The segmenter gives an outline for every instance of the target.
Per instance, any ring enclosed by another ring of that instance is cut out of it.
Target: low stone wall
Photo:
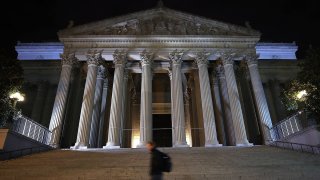
[[[317,126],[312,126],[305,129],[300,132],[297,133],[292,135],[293,136],[287,136],[289,137],[285,139],[285,141],[294,143],[303,144],[314,146],[320,146],[320,125],[315,125]]]
[[[46,145],[43,144],[39,142],[24,136],[15,132],[13,132],[8,129],[0,129],[0,150],[3,152],[13,151],[30,148],[36,147],[40,147],[43,149],[47,148],[48,149],[52,149],[50,146]]]

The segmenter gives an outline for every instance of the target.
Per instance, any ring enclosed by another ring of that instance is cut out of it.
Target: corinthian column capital
[[[220,64],[223,62],[219,62],[219,63],[215,68],[215,75],[217,78],[221,78],[224,77],[224,69],[222,65]]]
[[[100,79],[104,79],[107,75],[107,69],[102,65],[101,64],[98,68],[97,74],[97,78]]]
[[[198,66],[203,65],[207,65],[208,63],[208,57],[209,57],[211,53],[207,52],[205,51],[207,50],[204,50],[196,53],[195,62],[196,62]]]
[[[174,64],[181,64],[182,62],[182,58],[185,52],[184,51],[184,50],[177,51],[179,50],[175,49],[174,51],[169,53],[169,58],[173,65]]]
[[[68,65],[72,66],[72,65],[77,63],[78,61],[79,60],[75,57],[75,53],[74,52],[70,53],[72,52],[65,52],[62,54],[60,54],[62,65],[62,66],[64,65]]]
[[[235,50],[227,50],[229,51],[225,51],[217,52],[217,55],[220,56],[221,62],[222,60],[223,65],[233,65],[234,60],[237,56],[238,52]]]
[[[113,59],[114,59],[113,61],[115,65],[125,65],[127,61],[127,51],[123,50],[121,51],[120,52],[117,48],[113,54]]]
[[[249,53],[245,55],[245,59],[248,65],[249,66],[253,65],[257,65],[258,63],[259,54],[253,53]]]
[[[89,65],[97,65],[101,64],[103,60],[102,55],[102,50],[89,50],[86,55],[87,59],[88,66]]]
[[[153,64],[154,52],[150,51],[148,52],[145,48],[140,54],[141,62],[140,60],[141,66],[146,65],[151,65]]]

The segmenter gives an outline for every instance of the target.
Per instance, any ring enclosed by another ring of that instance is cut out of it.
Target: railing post
[[[23,133],[21,134],[25,135],[25,130],[27,121],[26,123],[26,119],[24,119],[25,124],[24,122],[24,124]]]
[[[292,119],[289,120],[289,121],[291,129],[292,134],[291,132],[292,135],[294,132],[293,126],[292,125],[292,121],[291,123]]]

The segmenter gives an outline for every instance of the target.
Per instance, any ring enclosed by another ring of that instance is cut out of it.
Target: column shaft
[[[172,70],[170,69],[168,73],[169,74],[170,84],[170,92],[171,98],[170,96],[171,100],[171,115],[172,131],[172,145],[176,144],[175,143],[176,138],[175,135],[175,126],[176,128],[175,121],[176,123],[175,118],[175,116],[173,106],[173,87],[172,74]]]
[[[219,64],[216,68],[217,75],[219,82],[220,86],[219,87],[219,91],[221,95],[221,99],[222,107],[224,115],[225,123],[225,128],[227,136],[227,144],[233,146],[237,145],[236,144],[235,134],[234,130],[230,104],[228,92],[228,90],[224,73],[223,67],[220,65]]]
[[[112,94],[111,105],[109,123],[108,139],[107,144],[102,148],[120,148],[120,136],[121,120],[123,93],[123,87],[124,71],[126,60],[126,53],[122,51],[122,52],[115,51],[113,55],[114,58],[115,68],[113,85]]]
[[[101,109],[102,95],[103,87],[103,83],[105,75],[105,69],[101,64],[98,68],[98,72],[97,79],[95,87],[95,91],[93,107],[92,119],[90,131],[90,135],[89,144],[91,148],[95,148],[97,147],[98,133],[99,128],[99,124]]]
[[[103,143],[103,138],[104,126],[106,110],[107,99],[108,91],[108,80],[106,77],[104,80],[102,96],[101,109],[100,116],[99,127],[98,136],[98,140],[97,147],[100,148],[102,147]]]
[[[207,66],[208,61],[207,59],[209,54],[208,54],[204,52],[202,53],[198,53],[198,55],[196,58],[196,63],[198,64],[198,68],[200,85],[201,101],[203,116],[204,123],[205,137],[205,147],[221,146],[218,141],[217,138],[216,128],[214,114],[213,108],[212,99],[210,88],[210,84]]]
[[[175,125],[175,130],[174,128],[175,134],[175,138],[176,138],[173,146],[176,147],[188,147],[188,145],[186,141],[185,126],[184,108],[183,95],[181,72],[181,68],[182,58],[183,53],[181,52],[174,51],[173,53],[170,53],[170,57],[172,65],[172,83],[173,87],[172,94],[173,100],[172,98],[173,104],[174,115]]]
[[[52,113],[50,122],[49,129],[52,133],[51,137],[49,137],[50,139],[50,145],[55,147],[59,147],[61,131],[62,130],[63,120],[66,104],[67,97],[70,83],[71,75],[72,65],[76,60],[74,54],[63,54],[62,56],[61,54],[62,62],[62,68],[59,82],[55,99]]]
[[[144,62],[141,62],[142,67],[142,71],[141,92],[141,101],[140,122],[140,145],[138,146],[145,146],[147,142],[152,140],[152,76],[151,63],[153,63],[146,60],[141,60]]]
[[[260,75],[258,70],[257,61],[256,57],[252,56],[247,56],[248,60],[247,61],[250,74],[251,78],[251,81],[253,89],[255,99],[255,103],[257,107],[260,123],[262,130],[265,143],[268,143],[268,141],[272,140],[269,129],[272,127],[272,123],[267,103],[266,99],[261,80]]]
[[[240,101],[235,75],[233,65],[233,60],[231,59],[225,58],[227,59],[223,59],[223,64],[225,73],[226,81],[228,92],[230,103],[232,117],[236,140],[236,145],[239,146],[246,146],[250,145],[247,139],[247,137],[244,122],[242,111]]]
[[[94,97],[97,78],[97,73],[98,65],[102,59],[101,54],[101,52],[93,51],[89,51],[87,55],[88,61],[87,59],[88,68],[86,81],[85,86],[82,103],[78,131],[75,146],[71,147],[73,149],[83,149],[87,148],[89,144],[89,140],[91,124],[93,109]]]
[[[218,80],[214,75],[213,77],[213,84],[212,82],[213,90],[214,108],[216,123],[217,131],[218,141],[224,145],[226,145],[225,128],[224,129],[223,114],[222,105],[219,90],[219,85]]]
[[[77,149],[87,148],[89,141],[90,130],[92,113],[93,109],[93,104],[95,89],[97,70],[97,65],[91,64],[89,64],[84,92],[83,99],[80,116],[79,126],[78,130],[76,143],[74,148]]]

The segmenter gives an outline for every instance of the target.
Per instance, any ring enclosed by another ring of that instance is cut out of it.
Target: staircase
[[[277,148],[266,146],[254,146],[252,147],[229,147],[207,148],[202,147],[196,148],[158,148],[171,156],[173,164],[173,172],[165,174],[164,180],[183,180],[194,179],[198,180],[225,179],[306,179],[320,179],[320,156],[307,153],[303,153]],[[55,150],[48,152],[30,155],[23,158],[0,162],[0,180],[25,179],[35,180],[40,179],[66,179],[64,180],[82,179],[95,180],[93,179],[140,180],[149,179],[148,172],[150,156],[145,149],[116,149],[112,150],[94,149],[83,151],[61,150]]]
[[[302,144],[308,146],[320,147],[320,124],[313,118],[309,118],[308,116],[308,112],[306,111],[300,111],[295,114],[291,116],[290,116],[274,125],[273,126],[270,130],[270,131],[273,141],[285,142],[297,144]]]

